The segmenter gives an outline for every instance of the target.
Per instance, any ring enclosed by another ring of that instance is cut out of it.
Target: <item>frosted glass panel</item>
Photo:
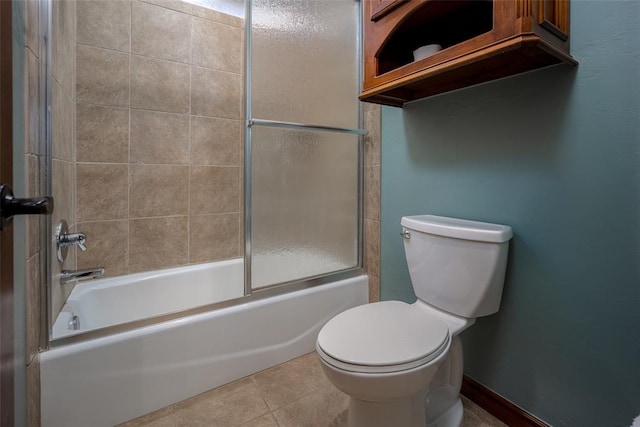
[[[357,240],[358,224],[358,178],[357,137],[353,135],[322,132],[315,132],[263,127],[253,127],[252,132],[253,149],[252,161],[252,285],[254,289],[274,284],[318,275],[354,267],[358,264]]]
[[[257,0],[252,3],[252,118],[351,128],[357,128],[359,59],[357,52],[358,38],[359,2],[351,0]]]

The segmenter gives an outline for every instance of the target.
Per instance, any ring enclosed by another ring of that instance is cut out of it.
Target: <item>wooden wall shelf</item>
[[[560,63],[578,64],[569,54],[569,0],[364,0],[364,81],[360,100],[400,107],[410,101]],[[440,44],[443,50],[421,60],[413,61],[413,50],[428,44]]]

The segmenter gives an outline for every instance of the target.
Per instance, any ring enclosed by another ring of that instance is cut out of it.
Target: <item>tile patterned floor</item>
[[[346,427],[348,398],[334,387],[325,377],[314,352],[194,397],[120,425],[119,427],[315,427]],[[481,408],[463,397],[463,402],[465,409],[463,427],[505,427],[506,425],[493,417]]]

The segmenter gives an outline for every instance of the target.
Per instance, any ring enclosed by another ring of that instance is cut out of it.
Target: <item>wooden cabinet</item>
[[[364,0],[364,81],[360,100],[399,107],[410,101],[559,63],[578,64],[569,54],[569,0]],[[440,45],[442,49],[426,58],[414,61],[413,51],[424,45]]]
[[[406,0],[371,0],[371,3],[369,11],[369,17],[372,21],[376,21],[399,5]]]

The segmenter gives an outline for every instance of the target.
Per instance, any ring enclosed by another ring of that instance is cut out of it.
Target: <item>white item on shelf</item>
[[[430,56],[436,53],[441,50],[442,50],[442,46],[438,44],[431,44],[422,46],[417,49],[413,51],[414,61],[420,60]]]

